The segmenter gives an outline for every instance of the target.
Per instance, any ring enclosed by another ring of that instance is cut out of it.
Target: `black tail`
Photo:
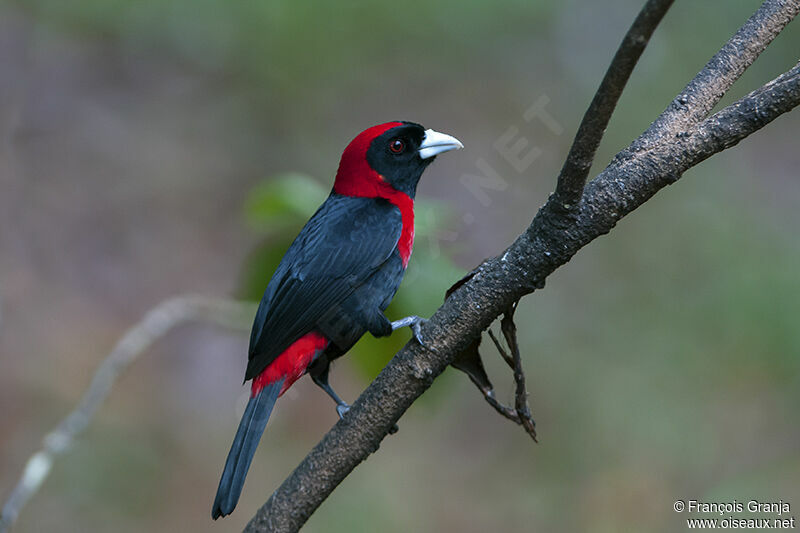
[[[255,397],[250,398],[242,418],[226,461],[212,510],[212,518],[216,519],[230,514],[234,509],[240,496],[249,466],[283,384],[282,379],[264,387]]]

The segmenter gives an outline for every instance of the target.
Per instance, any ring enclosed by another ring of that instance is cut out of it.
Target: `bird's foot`
[[[412,330],[413,336],[420,345],[434,352],[435,350],[427,346],[423,341],[421,333],[421,328],[428,320],[415,315],[413,315],[395,321],[391,323],[392,327],[392,331],[404,327],[408,327]]]

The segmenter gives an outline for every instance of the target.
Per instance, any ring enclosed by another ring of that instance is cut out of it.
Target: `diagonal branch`
[[[588,243],[610,231],[623,217],[650,199],[657,191],[679,179],[685,171],[714,154],[723,151],[800,104],[800,74],[798,66],[695,127],[739,75],[798,12],[798,2],[768,0],[734,37],[740,56],[727,58],[726,64],[739,66],[720,71],[720,63],[712,60],[692,83],[690,113],[677,112],[671,107],[627,149],[619,153],[597,178],[587,185],[572,220],[565,225],[551,199],[537,214],[528,229],[500,256],[483,262],[466,282],[452,294],[425,325],[423,335],[435,352],[410,341],[389,363],[352,406],[348,414],[333,427],[253,517],[245,531],[297,531],[326,498],[352,470],[378,448],[382,439],[410,406],[476,337],[517,300],[543,286],[546,278]],[[689,127],[674,129],[673,123],[683,122]],[[722,84],[712,82],[718,75],[724,77]],[[665,142],[650,142],[657,137]]]
[[[720,147],[727,149],[742,140],[753,127],[759,129],[778,116],[792,109],[796,104],[797,93],[800,88],[800,61],[793,68],[736,102],[724,108],[695,127],[686,134],[699,139],[709,156]]]
[[[777,36],[800,12],[800,0],[766,0],[735,34],[708,62],[705,66],[674,99],[667,108],[639,139],[639,146],[648,144],[692,126],[704,119],[722,98],[733,84]]]
[[[629,29],[618,49],[598,89],[583,118],[559,175],[555,192],[557,204],[567,211],[576,205],[581,196],[595,155],[616,105],[633,70],[656,28],[672,4],[674,0],[648,0]]]

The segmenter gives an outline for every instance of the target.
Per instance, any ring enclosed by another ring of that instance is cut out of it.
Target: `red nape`
[[[367,152],[372,141],[376,138],[392,128],[402,126],[402,122],[390,122],[369,128],[358,135],[346,148],[342,156],[334,184],[334,192],[347,196],[375,198],[384,198],[399,208],[402,218],[402,230],[397,246],[404,268],[407,267],[412,252],[414,237],[414,202],[408,195],[395,189],[376,171],[369,164],[367,160]]]
[[[255,397],[265,386],[284,377],[284,382],[280,394],[281,395],[298,379],[303,375],[317,353],[327,347],[329,340],[321,334],[316,332],[310,332],[297,340],[279,355],[257,376],[253,379],[251,389],[251,397]]]

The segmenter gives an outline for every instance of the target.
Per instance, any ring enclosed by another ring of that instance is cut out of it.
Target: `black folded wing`
[[[402,219],[398,208],[383,199],[348,197],[332,193],[305,226],[287,251],[267,287],[257,312],[251,336],[246,380],[255,377],[292,343],[313,329],[322,317],[346,298],[387,260],[395,249],[402,229]]]

